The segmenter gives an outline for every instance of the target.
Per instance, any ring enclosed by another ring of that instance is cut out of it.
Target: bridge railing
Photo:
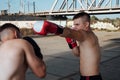
[[[76,13],[81,11],[85,11],[91,14],[107,13],[119,13],[120,11],[120,0],[55,0],[50,10],[48,11],[44,11],[36,12],[35,15],[69,15],[76,14]]]

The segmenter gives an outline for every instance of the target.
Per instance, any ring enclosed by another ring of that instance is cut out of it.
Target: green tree
[[[115,18],[117,19],[113,20],[113,25],[114,23],[115,27],[119,27],[120,29],[120,18]]]
[[[108,18],[104,18],[103,21],[104,22],[112,23],[112,19]]]
[[[96,23],[99,19],[95,16],[91,16],[91,24]]]
[[[91,19],[92,20],[99,20],[96,16],[92,16]]]

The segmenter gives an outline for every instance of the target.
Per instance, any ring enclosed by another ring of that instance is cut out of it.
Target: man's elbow
[[[46,76],[46,72],[44,72],[37,75],[39,78],[45,78]]]
[[[46,67],[44,66],[39,72],[37,76],[40,78],[44,78],[46,75]]]

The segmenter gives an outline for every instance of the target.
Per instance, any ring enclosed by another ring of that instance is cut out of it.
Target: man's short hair
[[[84,12],[79,12],[81,13],[77,13],[73,18],[73,20],[81,17],[84,17],[86,21],[90,22],[90,15],[88,13]]]
[[[14,24],[8,23],[3,24],[0,28],[0,32],[1,32],[6,29],[14,29],[18,31],[19,33],[20,31],[20,29],[16,26]]]

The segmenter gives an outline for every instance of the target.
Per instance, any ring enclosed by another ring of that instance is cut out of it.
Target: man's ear
[[[84,25],[84,29],[82,30],[88,31],[90,27],[89,28],[90,24],[89,22],[85,22]]]
[[[90,23],[89,22],[85,22],[85,26],[88,27],[89,27]]]
[[[15,38],[18,38],[18,34],[17,31],[14,31]]]

